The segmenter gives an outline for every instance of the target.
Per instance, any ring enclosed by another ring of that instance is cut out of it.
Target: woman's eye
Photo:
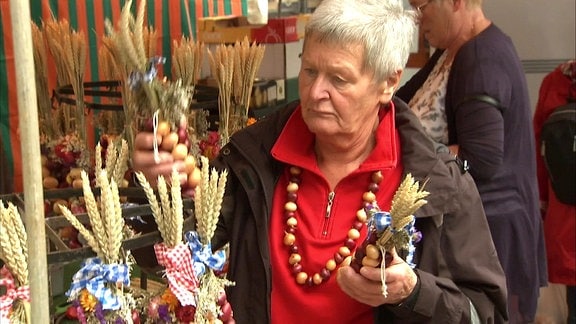
[[[304,71],[307,76],[311,77],[315,77],[317,75],[317,71],[313,69],[307,68],[305,68]]]
[[[342,78],[336,76],[332,78],[334,83],[337,84],[343,84],[347,82]]]

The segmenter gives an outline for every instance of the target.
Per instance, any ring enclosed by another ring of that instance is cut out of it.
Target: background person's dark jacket
[[[410,172],[419,180],[430,177],[426,190],[430,192],[429,203],[420,209],[416,226],[423,234],[424,239],[417,249],[416,261],[421,284],[418,298],[412,308],[388,306],[377,307],[375,314],[375,322],[397,323],[470,323],[470,299],[475,306],[483,323],[504,323],[506,316],[506,290],[504,274],[497,258],[479,196],[472,180],[448,154],[441,154],[444,159],[438,159],[434,144],[427,139],[416,117],[402,101],[396,99],[396,123],[402,138],[403,163],[406,172]],[[236,323],[270,323],[270,307],[271,277],[269,241],[269,220],[274,188],[280,172],[285,167],[271,157],[270,151],[283,126],[296,106],[292,105],[235,134],[213,162],[214,167],[229,169],[228,186],[222,209],[223,216],[220,220],[214,242],[215,249],[230,241],[230,257],[229,278],[237,284],[228,289],[228,298],[232,305]]]

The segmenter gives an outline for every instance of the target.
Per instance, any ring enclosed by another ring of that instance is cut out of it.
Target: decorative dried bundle
[[[202,180],[196,189],[195,198],[195,216],[197,224],[197,231],[203,244],[209,244],[212,238],[216,228],[227,181],[228,171],[224,170],[219,174],[215,169],[209,170],[209,160],[205,157],[200,155],[201,163],[201,168]]]
[[[378,238],[376,242],[376,246],[380,251],[383,257],[387,251],[394,249],[400,254],[404,254],[407,263],[413,266],[412,260],[414,248],[413,243],[415,232],[414,224],[415,220],[413,213],[428,202],[424,198],[428,196],[429,192],[423,190],[424,184],[421,188],[418,182],[414,180],[411,174],[407,174],[405,178],[397,190],[392,200],[390,215],[390,224],[380,233],[378,233]],[[387,290],[385,274],[385,262],[381,261],[381,272],[382,292],[384,296],[387,296]]]
[[[397,190],[393,198],[390,211],[391,223],[389,227],[382,233],[377,243],[386,250],[396,247],[396,251],[407,250],[408,241],[403,229],[414,221],[413,213],[428,202],[424,198],[428,196],[429,192],[423,190],[424,186],[420,187],[418,182],[414,180],[411,174],[407,174],[405,178]]]
[[[163,176],[158,177],[158,194],[160,199],[159,202],[154,191],[142,172],[137,172],[136,176],[145,193],[151,208],[155,220],[157,224],[165,245],[172,249],[182,242],[183,220],[183,205],[181,193],[181,189],[177,172],[174,170],[171,175],[170,192],[168,188],[166,181]]]
[[[231,98],[233,94],[233,88],[234,56],[234,48],[231,46],[227,46],[222,44],[217,47],[216,48],[214,56],[208,48],[208,56],[212,75],[215,79],[218,85],[219,91],[218,101],[219,115],[219,132],[222,144],[222,146],[227,143],[231,135],[230,120],[233,111]]]
[[[65,293],[76,309],[79,317],[90,323],[115,323],[121,319],[125,322],[131,323],[132,311],[135,301],[130,291],[123,289],[130,285],[130,275],[131,261],[129,251],[122,250],[122,241],[127,233],[121,209],[118,187],[114,180],[109,181],[106,169],[97,169],[96,174],[96,184],[100,189],[100,198],[96,199],[90,187],[90,181],[86,172],[81,172],[83,192],[87,213],[92,231],[79,221],[67,207],[60,206],[63,215],[80,233],[97,256],[83,261],[81,268],[74,274],[69,290]]]
[[[264,57],[265,46],[254,43],[250,44],[246,36],[242,42],[237,41],[233,46],[219,45],[214,56],[209,49],[208,52],[212,76],[216,79],[219,89],[219,109],[220,119],[219,130],[221,137],[222,145],[226,144],[233,133],[246,125],[248,118],[248,114],[251,92],[256,74]],[[234,102],[230,101],[232,97]]]
[[[0,305],[0,322],[4,319],[7,319],[2,316],[9,316],[13,323],[29,323],[30,315],[30,310],[28,268],[27,234],[20,215],[16,206],[9,202],[5,208],[4,202],[0,199],[0,258],[5,264],[7,271],[4,268],[0,271],[2,283],[0,285],[5,285],[7,290],[2,305]],[[9,305],[4,303],[12,301]],[[13,276],[16,282],[13,282]]]
[[[120,186],[126,181],[124,176],[128,168],[129,151],[127,141],[121,138],[120,147],[117,146],[114,141],[110,141],[106,149],[105,167],[106,173],[109,177],[109,181],[113,181]],[[95,162],[95,169],[99,170],[103,169],[102,156],[102,147],[99,142],[96,147]]]
[[[109,47],[121,64],[125,66],[128,74],[123,80],[124,84],[125,116],[131,123],[127,126],[127,138],[131,149],[134,136],[139,130],[146,129],[156,114],[159,120],[168,122],[172,129],[176,129],[182,116],[187,112],[192,99],[193,89],[178,82],[170,82],[165,79],[160,81],[157,77],[158,71],[157,65],[164,63],[166,58],[155,56],[156,31],[143,27],[146,1],[140,1],[136,18],[133,17],[130,10],[132,1],[128,0],[123,7],[120,21],[116,31],[110,21],[106,21],[106,26],[110,39]]]
[[[19,213],[16,206],[9,202],[6,208],[0,199],[0,259],[2,259],[20,285],[28,285],[28,264],[27,235]]]
[[[98,63],[101,80],[125,80],[128,76],[127,67],[120,62],[115,56],[115,52],[111,49],[113,45],[110,37],[104,35],[101,40],[101,45],[98,49]],[[98,125],[103,134],[108,134],[119,135],[123,133],[126,123],[124,109],[121,111],[111,111],[103,110],[98,113]],[[107,104],[126,104],[125,101],[118,98],[102,97],[102,103]],[[125,85],[120,85],[120,91],[124,99],[130,93]]]
[[[50,98],[48,83],[47,61],[46,46],[44,35],[38,26],[33,22],[31,21],[33,46],[33,55],[34,59],[36,88],[38,106],[39,126],[41,135],[46,135],[50,140],[55,139],[63,135],[58,126],[57,119],[53,118],[52,104]]]
[[[200,242],[206,247],[210,247],[210,243],[216,229],[225,190],[228,175],[228,171],[224,170],[220,173],[215,169],[210,170],[208,158],[200,155],[202,180],[196,189],[195,194],[195,207],[196,229]],[[215,304],[215,300],[218,299],[219,294],[223,294],[223,290],[225,286],[234,285],[234,283],[225,279],[216,276],[213,271],[207,271],[200,279],[200,285],[197,300],[197,306],[195,318],[195,323],[210,323],[210,319],[216,314],[226,313],[222,307],[230,307],[227,302],[222,305]],[[218,318],[224,321],[221,314]],[[227,316],[231,316],[231,310],[228,310],[230,314]]]
[[[121,208],[117,183],[113,180],[109,182],[106,170],[96,170],[96,183],[100,190],[101,194],[99,202],[95,197],[90,187],[90,181],[86,172],[82,171],[81,176],[85,203],[91,226],[93,231],[88,230],[66,206],[61,206],[62,213],[65,217],[84,237],[91,248],[104,263],[109,264],[118,263],[123,259],[121,253],[121,246],[123,239],[124,221]]]
[[[236,109],[235,114],[241,116],[244,124],[246,124],[248,113],[253,84],[258,70],[264,56],[265,46],[254,42],[251,45],[246,36],[242,42],[237,41],[235,44],[235,61],[233,94],[236,105]]]
[[[86,39],[83,32],[77,32],[72,29],[67,20],[56,21],[50,20],[44,23],[43,28],[48,47],[56,64],[57,72],[58,86],[71,85],[75,94],[76,104],[75,109],[69,108],[73,113],[68,112],[66,105],[63,109],[65,121],[64,131],[67,135],[77,131],[82,142],[86,145],[86,139],[84,91],[84,77],[87,53]]]
[[[172,58],[172,70],[174,79],[181,79],[184,86],[193,87],[195,86],[200,76],[200,72],[205,46],[203,43],[193,41],[192,39],[182,36],[179,42],[175,40],[173,41]]]

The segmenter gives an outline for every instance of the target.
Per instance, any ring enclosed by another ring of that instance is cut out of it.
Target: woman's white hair
[[[305,41],[312,37],[321,42],[339,43],[343,46],[347,44],[355,45],[360,44],[364,49],[364,69],[374,72],[375,80],[383,81],[405,67],[416,31],[416,16],[412,10],[404,10],[402,0],[323,0],[315,10],[306,28],[305,35]]]

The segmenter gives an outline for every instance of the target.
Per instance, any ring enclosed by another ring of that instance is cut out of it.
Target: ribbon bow
[[[200,277],[206,270],[206,266],[214,270],[221,271],[225,264],[226,260],[226,256],[225,251],[221,250],[217,251],[213,254],[210,242],[209,244],[203,245],[200,240],[199,234],[195,231],[189,231],[184,235],[187,241],[192,252],[192,258],[194,262],[194,269]]]
[[[418,242],[421,238],[421,233],[416,231],[414,226],[415,222],[413,218],[411,222],[410,222],[403,228],[399,230],[395,229],[392,225],[392,221],[391,216],[389,212],[379,211],[374,213],[373,217],[370,222],[373,227],[374,225],[378,233],[382,233],[387,227],[390,227],[390,231],[394,234],[400,231],[405,231],[408,237],[407,247],[408,253],[405,260],[412,268],[416,267],[413,261],[415,249],[413,242]]]
[[[164,243],[154,244],[155,253],[159,264],[165,267],[165,272],[169,285],[170,289],[178,299],[183,306],[192,305],[196,306],[193,292],[199,285],[192,264],[191,252],[185,244],[179,244],[172,248],[167,247]]]
[[[136,71],[131,72],[128,79],[128,83],[131,90],[139,89],[142,83],[150,83],[156,76],[158,72],[156,65],[163,64],[166,62],[166,57],[156,56],[149,59],[146,70],[144,72]]]
[[[99,258],[95,257],[84,260],[81,268],[73,277],[71,287],[66,293],[70,300],[75,299],[82,289],[86,289],[99,300],[104,310],[118,310],[122,305],[120,298],[114,294],[112,290],[104,284],[107,283],[121,283],[128,287],[130,283],[129,267],[125,264],[104,264]]]
[[[10,271],[4,266],[0,271],[2,278],[0,278],[0,286],[6,286],[6,293],[4,296],[0,296],[0,322],[4,323],[5,320],[8,324],[10,322],[9,315],[10,315],[10,311],[15,300],[19,299],[25,302],[30,302],[30,293],[29,286],[27,285],[16,288],[13,277]]]

